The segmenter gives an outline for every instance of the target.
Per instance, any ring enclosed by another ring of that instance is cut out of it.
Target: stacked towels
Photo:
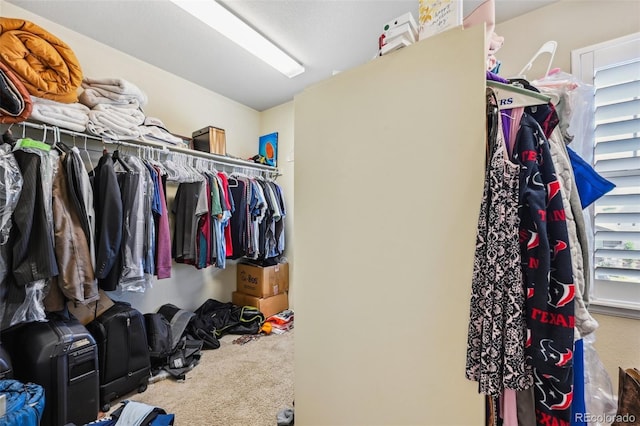
[[[121,78],[84,78],[82,84],[84,91],[79,97],[80,102],[90,108],[87,130],[93,134],[115,140],[135,140],[178,144],[185,143],[182,139],[174,136],[167,131],[161,121],[150,117],[146,117],[142,109],[147,103],[148,99],[146,94],[134,84]]]
[[[89,113],[88,131],[95,135],[115,140],[129,140],[139,138],[142,134],[139,128],[144,122],[145,116],[141,109],[147,102],[147,96],[136,85],[123,79],[117,78],[84,78],[82,84],[84,90],[78,100],[91,109]]]
[[[73,103],[64,103],[32,96],[31,98],[33,105],[30,118],[55,126],[79,132],[85,132],[89,119],[89,108],[84,105],[77,102]]]
[[[79,98],[80,102],[89,107],[92,108],[99,104],[106,104],[122,106],[129,106],[134,105],[139,108],[144,107],[147,103],[147,95],[135,85],[123,79],[117,78],[104,78],[98,79],[85,77],[82,82],[83,92]]]

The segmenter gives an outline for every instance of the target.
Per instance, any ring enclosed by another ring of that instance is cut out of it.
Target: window
[[[591,161],[598,173],[615,184],[616,188],[595,202],[588,210],[588,219],[592,229],[593,239],[591,258],[592,262],[592,284],[590,290],[590,301],[593,311],[640,318],[640,33],[581,49],[572,52],[572,73],[586,83],[594,86],[595,125],[592,142],[590,146],[592,158],[584,159]]]

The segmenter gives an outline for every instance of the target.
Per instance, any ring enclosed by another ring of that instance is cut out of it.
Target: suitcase
[[[114,305],[95,319],[86,325],[87,328],[94,338],[98,347],[100,400],[102,411],[106,412],[109,410],[111,401],[126,395],[137,389],[138,392],[145,392],[150,376],[150,358],[143,314],[125,302],[115,301]]]
[[[13,369],[10,357],[8,353],[0,343],[0,379],[13,379]]]
[[[45,403],[41,426],[63,426],[71,423],[82,425],[97,419],[99,408],[98,353],[94,338],[75,318],[70,320],[52,320],[45,322],[34,322],[18,324],[2,332],[2,344],[10,355],[15,379],[25,383],[31,382],[42,386],[45,394]]]

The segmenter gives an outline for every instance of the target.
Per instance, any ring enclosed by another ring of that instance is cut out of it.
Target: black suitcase
[[[11,361],[10,356],[3,346],[0,343],[0,380],[5,379],[13,379],[13,369]]]
[[[116,301],[115,304],[95,319],[86,325],[87,328],[94,338],[98,347],[98,352],[100,379],[100,403],[103,411],[109,411],[111,401],[126,395],[137,389],[139,393],[146,390],[150,373],[150,358],[143,314],[125,302]]]
[[[24,383],[31,382],[41,385],[45,393],[45,408],[40,426],[63,426],[71,423],[80,425],[96,421],[99,410],[98,354],[94,338],[76,319],[69,320],[52,320],[45,322],[34,322],[19,324],[2,332],[2,343],[11,357],[14,377]]]

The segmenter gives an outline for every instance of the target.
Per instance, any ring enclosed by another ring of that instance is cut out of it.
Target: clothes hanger
[[[11,145],[15,144],[16,141],[11,130],[12,127],[14,123],[11,123],[7,129],[5,131],[2,136],[2,144],[7,144]]]
[[[549,96],[511,84],[502,83],[491,80],[486,81],[487,86],[492,88],[497,98],[499,110],[509,109],[519,107],[524,107],[548,104],[551,99]]]
[[[90,170],[92,170],[94,169],[91,158],[89,151],[88,153],[87,144],[87,136],[85,136],[84,139],[84,152],[85,152],[90,166]]]
[[[131,172],[131,171],[130,167],[126,164],[122,158],[120,157],[119,148],[113,152],[112,157],[113,160],[122,166],[123,169],[127,172]]]
[[[557,47],[557,42],[552,40],[551,40],[544,43],[531,59],[522,69],[515,78],[521,78],[526,79],[525,73],[531,69],[533,64],[537,58],[541,55],[545,53],[550,53],[550,58],[544,76],[548,75]]]
[[[47,152],[51,150],[52,146],[46,143],[46,136],[48,128],[46,125],[43,125],[44,134],[43,135],[42,141],[37,141],[33,139],[24,137],[25,132],[23,129],[23,138],[19,139],[13,147],[13,151],[18,150],[24,148],[29,148],[36,149]]]

